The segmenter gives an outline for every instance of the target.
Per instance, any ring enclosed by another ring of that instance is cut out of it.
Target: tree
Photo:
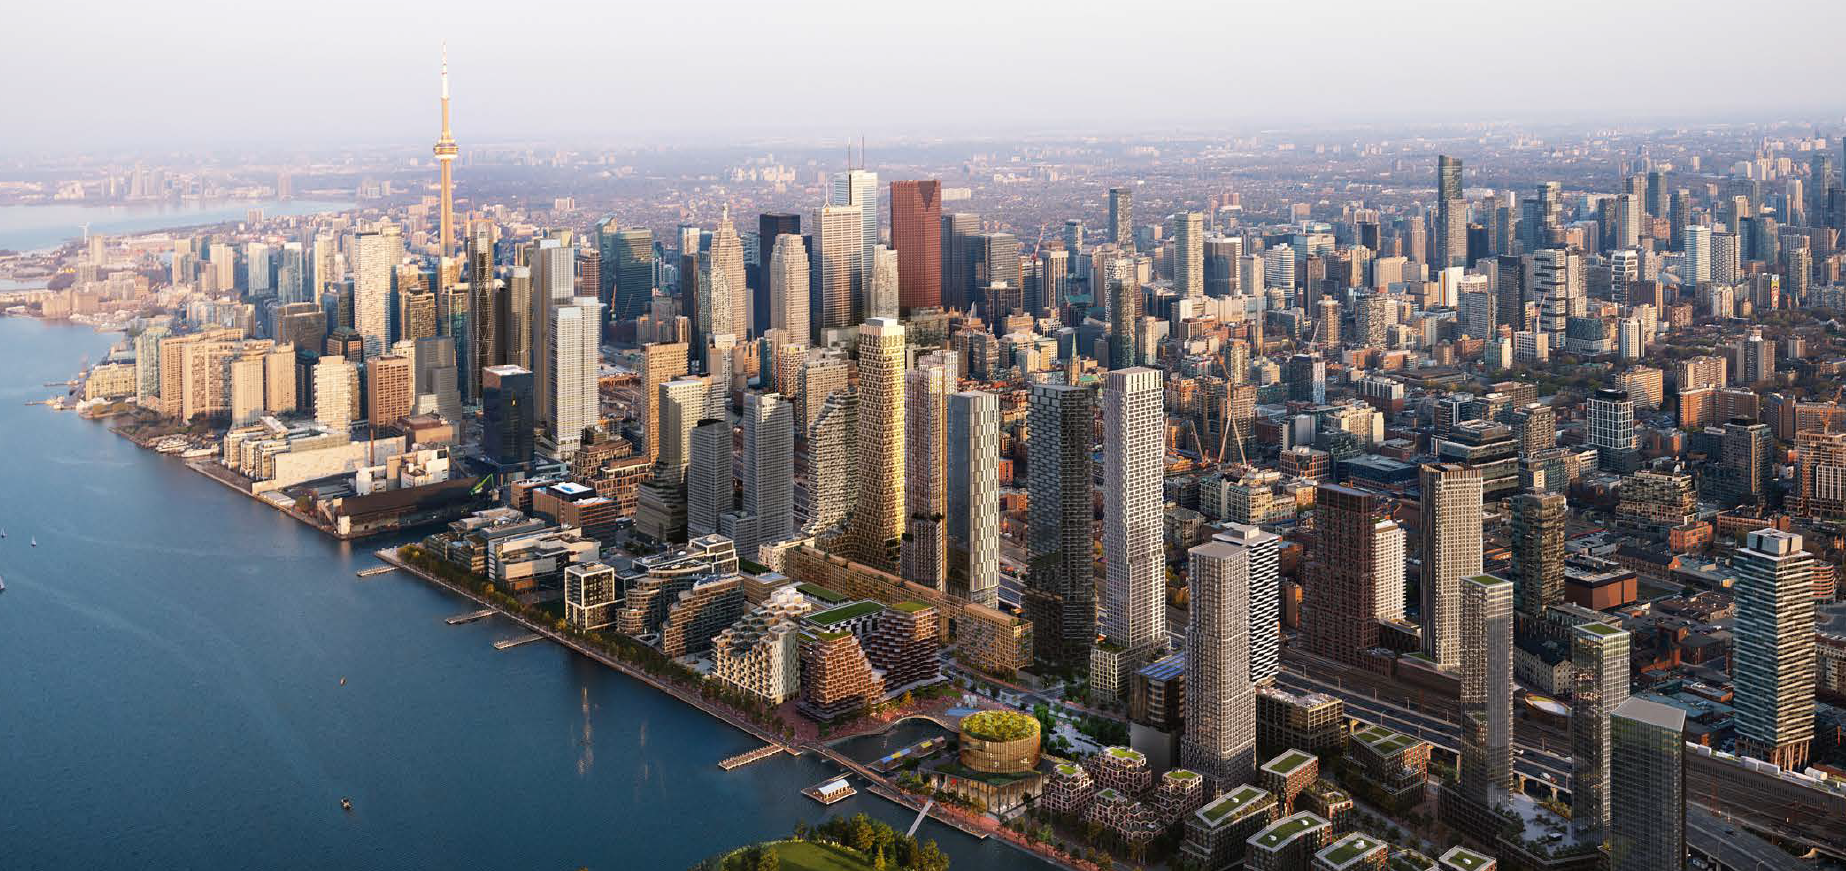
[[[756,865],[756,871],[780,871],[780,861],[778,853],[772,848],[766,848],[763,852]]]

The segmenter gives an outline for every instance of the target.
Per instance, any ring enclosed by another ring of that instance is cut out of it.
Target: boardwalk
[[[790,749],[782,745],[772,743],[759,748],[729,757],[719,762],[719,767],[728,771],[775,755]]]

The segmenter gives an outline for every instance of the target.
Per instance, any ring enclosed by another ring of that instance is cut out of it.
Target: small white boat
[[[35,535],[31,540],[31,547],[38,547],[36,540]]]

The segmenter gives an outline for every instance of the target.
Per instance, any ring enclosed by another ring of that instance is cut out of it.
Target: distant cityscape
[[[1065,868],[1200,871],[1815,869],[1846,867],[1846,386],[1846,129],[1810,123],[1578,129],[1497,124],[1256,133],[1197,140],[868,141],[678,152],[473,147],[452,127],[446,52],[434,148],[250,159],[70,157],[0,184],[0,208],[209,204],[247,211],[241,219],[118,233],[72,227],[70,242],[0,252],[0,311],[123,334],[45,404],[84,416],[329,536],[377,551],[377,571],[410,574],[473,602],[452,624],[504,613],[529,633],[504,645],[550,640],[659,688],[762,741],[725,770],[788,751],[836,762],[841,776],[806,789],[817,824],[765,845],[714,844],[709,868],[947,868],[935,842],[825,817],[825,807],[861,790]],[[942,733],[868,765],[838,745],[920,717]]]

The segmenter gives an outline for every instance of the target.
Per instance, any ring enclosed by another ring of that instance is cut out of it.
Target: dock
[[[482,609],[480,610],[458,615],[447,618],[445,622],[449,625],[461,625],[483,619],[496,613],[493,609]]]
[[[772,756],[785,750],[784,746],[776,744],[769,744],[751,751],[729,757],[719,762],[721,768],[728,771]]]
[[[847,775],[843,774],[801,790],[802,794],[807,796],[823,805],[831,805],[857,794],[856,790],[846,783]]]
[[[536,641],[542,640],[544,636],[534,633],[529,633],[517,637],[494,642],[493,646],[497,650],[505,650]]]
[[[381,565],[357,571],[356,576],[360,578],[367,578],[395,571],[397,567],[388,565]]]

